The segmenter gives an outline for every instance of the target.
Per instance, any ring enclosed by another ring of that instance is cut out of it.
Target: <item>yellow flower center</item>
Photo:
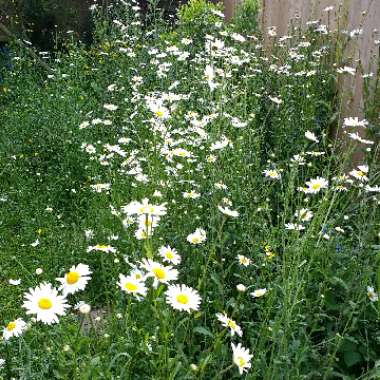
[[[151,220],[147,218],[146,220],[145,218],[144,224],[146,228],[147,226],[147,228],[151,226],[152,225],[152,221]]]
[[[172,260],[174,256],[173,255],[171,251],[166,251],[165,255],[167,259],[171,260],[171,258]]]
[[[357,176],[362,177],[364,176],[364,172],[360,171],[357,171]]]
[[[318,190],[319,189],[321,185],[319,183],[315,183],[312,185],[312,189],[314,190]]]
[[[10,322],[9,322],[7,326],[6,327],[6,328],[9,332],[15,329],[16,325],[16,322],[14,321]]]
[[[146,213],[146,209],[145,206],[142,206],[138,208],[138,212],[139,214],[143,214]]]
[[[191,241],[192,241],[193,244],[198,244],[200,241],[199,237],[192,237]]]
[[[160,280],[161,280],[165,279],[166,275],[165,271],[161,268],[156,267],[158,268],[153,268],[152,271],[154,273],[155,277],[159,279]]]
[[[187,295],[183,294],[178,294],[176,298],[177,302],[184,305],[188,303],[189,301],[189,299]]]
[[[157,110],[155,113],[156,116],[158,117],[162,117],[164,114],[162,110]]]
[[[73,284],[77,283],[80,277],[79,273],[74,271],[70,271],[66,276],[66,280],[69,285],[73,285]]]
[[[239,356],[240,357],[237,357],[236,361],[239,367],[243,367],[246,363],[245,359],[243,357]]]
[[[229,327],[234,330],[235,328],[236,330],[236,324],[233,320],[229,319],[227,321],[228,328]]]
[[[40,298],[38,302],[38,306],[42,309],[46,310],[50,309],[53,305],[50,299],[46,298]]]
[[[97,246],[96,244],[96,248],[99,249],[106,249],[107,247],[107,245],[98,244]]]
[[[128,282],[124,284],[125,288],[126,289],[131,292],[135,292],[138,288],[139,287],[135,284],[130,282]]]

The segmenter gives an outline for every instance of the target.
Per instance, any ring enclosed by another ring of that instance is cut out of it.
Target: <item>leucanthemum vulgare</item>
[[[98,244],[94,246],[90,246],[87,248],[87,252],[97,251],[109,253],[115,253],[116,251],[117,250],[113,247],[109,245],[103,244]]]
[[[235,218],[239,217],[239,212],[235,210],[233,210],[228,207],[223,207],[219,205],[218,208],[219,211],[225,215]]]
[[[171,264],[176,265],[180,264],[181,260],[181,256],[178,254],[176,249],[169,246],[162,246],[159,250],[159,254],[162,258],[164,262],[165,261]]]
[[[260,288],[262,289],[257,289],[250,293],[250,295],[254,298],[260,298],[264,296],[267,292],[267,289],[265,288]]]
[[[145,285],[145,282],[141,279],[137,279],[136,276],[131,275],[127,276],[122,275],[124,274],[119,274],[119,280],[118,284],[121,289],[128,294],[131,294],[137,297],[139,300],[140,296],[145,297],[147,293],[147,289]]]
[[[58,316],[63,316],[66,314],[66,310],[69,306],[65,297],[59,294],[57,289],[53,288],[51,284],[47,283],[43,283],[34,288],[30,288],[28,292],[24,294],[24,302],[22,306],[26,309],[26,314],[31,315],[36,315],[37,322],[38,320],[45,324],[52,324],[60,322]]]
[[[251,369],[251,364],[250,362],[253,356],[252,354],[251,356],[249,349],[243,347],[240,342],[237,346],[233,343],[231,343],[231,345],[233,353],[233,362],[238,368],[240,375],[242,375],[245,371],[246,373],[250,367]]]
[[[304,192],[308,194],[315,194],[319,192],[323,189],[325,189],[327,188],[329,183],[326,179],[319,177],[318,177],[314,179],[311,179],[305,183],[307,187]]]
[[[77,266],[71,266],[70,271],[65,274],[64,277],[59,278],[55,279],[62,284],[59,288],[63,295],[74,294],[79,291],[84,290],[88,282],[91,278],[91,271],[88,265],[79,263]]]
[[[173,309],[181,311],[185,311],[189,313],[192,311],[196,311],[199,310],[199,306],[201,302],[201,298],[196,290],[192,288],[182,284],[176,284],[172,285],[169,285],[167,290],[165,294],[166,294],[166,302],[171,305]]]
[[[231,336],[233,336],[236,334],[241,337],[242,337],[243,333],[241,328],[234,320],[230,318],[224,313],[217,313],[216,315],[217,319],[221,322],[223,326],[229,328]]]
[[[201,228],[197,228],[195,231],[187,236],[187,240],[189,243],[194,245],[201,244],[206,241],[207,238],[205,230],[204,230]]]
[[[143,259],[141,262],[141,268],[145,270],[147,277],[152,277],[154,281],[153,283],[153,287],[157,287],[159,283],[167,284],[168,283],[177,280],[178,276],[178,271],[171,266],[165,266],[161,264],[150,259]]]
[[[16,320],[11,321],[4,327],[3,332],[3,340],[7,340],[15,336],[15,337],[19,336],[23,333],[27,326],[26,322],[22,319],[21,318],[17,318]]]

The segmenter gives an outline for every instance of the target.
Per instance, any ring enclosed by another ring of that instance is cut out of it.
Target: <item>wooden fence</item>
[[[261,30],[265,33],[271,28],[275,27],[278,37],[288,34],[290,26],[306,27],[308,21],[318,20],[329,27],[333,31],[338,30],[358,34],[346,47],[344,53],[344,64],[357,69],[355,76],[345,75],[340,84],[340,88],[343,100],[343,116],[364,116],[363,91],[364,80],[362,74],[376,73],[379,60],[380,40],[380,0],[261,0],[259,23]],[[224,0],[226,20],[230,18],[239,0]],[[360,161],[363,156],[359,153],[353,156],[353,161]],[[364,134],[364,130],[359,133]]]

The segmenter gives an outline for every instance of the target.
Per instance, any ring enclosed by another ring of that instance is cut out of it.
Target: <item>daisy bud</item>
[[[85,303],[81,305],[80,304],[79,311],[82,314],[86,314],[90,313],[91,309],[91,306]]]
[[[195,364],[191,364],[190,367],[193,372],[197,372],[198,370],[198,366]]]
[[[41,268],[37,268],[35,272],[37,275],[41,275],[43,273],[43,269]]]
[[[246,291],[246,287],[242,284],[238,284],[236,287],[239,292],[244,292]]]

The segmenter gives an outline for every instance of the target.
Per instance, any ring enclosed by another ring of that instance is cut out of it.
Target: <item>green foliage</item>
[[[269,57],[262,47],[262,41],[250,40],[251,26],[244,21],[239,27],[217,23],[222,19],[211,12],[214,6],[198,0],[181,9],[177,27],[151,17],[148,25],[132,7],[111,8],[107,16],[96,12],[96,40],[90,49],[78,44],[67,44],[66,51],[45,59],[52,71],[46,74],[22,49],[13,47],[13,70],[6,72],[0,99],[0,251],[1,255],[0,320],[2,327],[19,317],[30,323],[22,335],[0,343],[0,358],[7,360],[0,370],[0,379],[44,380],[49,379],[225,380],[244,378],[251,380],[379,379],[379,302],[367,295],[368,285],[380,291],[379,219],[378,194],[365,191],[366,183],[354,178],[348,187],[342,175],[351,171],[351,151],[341,151],[329,137],[329,129],[341,116],[335,97],[336,70],[327,61],[331,40],[308,31],[299,44],[298,38],[273,46]],[[146,278],[147,294],[139,299],[118,287],[119,274],[127,275],[146,257],[165,264],[158,252],[166,244],[176,249],[182,261],[177,265],[178,281],[196,290],[202,299],[199,309],[190,313],[173,309],[166,301],[168,284],[152,285],[152,278]],[[71,307],[55,326],[33,321],[22,306],[25,292],[45,281],[56,287],[72,266],[86,263],[93,272],[85,290],[67,297]],[[137,222],[126,213],[124,206],[147,197],[152,205],[164,204],[166,209],[149,239],[136,239]],[[241,377],[232,359],[231,343],[240,343],[253,354],[247,374]],[[319,177],[329,179],[328,187],[314,194],[302,192],[308,179]],[[233,335],[214,316],[224,312],[242,328],[243,336]],[[198,228],[206,230],[206,241],[192,246],[186,237]],[[374,160],[368,174],[370,186],[378,184],[378,164]],[[91,314],[80,314],[73,306],[82,300],[92,306]],[[96,244],[113,246],[117,252],[87,251]],[[213,49],[205,47],[205,33],[212,33]],[[252,298],[251,291],[267,288],[263,297]],[[299,212],[306,207],[313,214],[307,222]],[[319,142],[304,139],[306,131],[314,132]],[[240,264],[237,255],[244,255],[251,263],[246,266]],[[264,170],[276,170],[277,178],[265,177]],[[19,286],[9,285],[9,279],[21,279]]]
[[[231,21],[233,23],[236,30],[238,32],[249,34],[256,34],[258,31],[258,18],[259,4],[258,0],[244,0],[237,5],[234,15]]]
[[[189,0],[188,3],[181,5],[178,10],[178,29],[183,30],[185,34],[189,35],[193,34],[197,39],[214,29],[216,24],[221,22],[221,18],[212,11],[222,12],[222,7],[218,4],[214,4],[206,0]]]

